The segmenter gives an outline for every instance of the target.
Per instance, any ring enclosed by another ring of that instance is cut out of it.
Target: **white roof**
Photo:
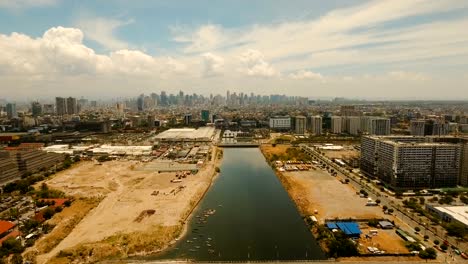
[[[453,218],[462,223],[466,226],[468,226],[468,206],[448,206],[446,207],[433,207],[437,210],[451,216]]]
[[[207,139],[209,140],[214,135],[215,129],[214,127],[203,127],[196,129],[190,128],[174,129],[170,129],[163,132],[159,134],[154,138],[157,139]]]

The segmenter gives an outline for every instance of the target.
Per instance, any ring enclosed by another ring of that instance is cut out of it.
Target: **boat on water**
[[[188,243],[193,243],[193,241],[189,240],[185,241]]]

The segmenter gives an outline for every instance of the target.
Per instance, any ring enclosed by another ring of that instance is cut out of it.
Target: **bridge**
[[[239,147],[248,148],[256,148],[260,146],[260,144],[259,143],[245,142],[237,142],[235,143],[221,143],[215,144],[219,147],[230,148],[228,147],[235,148],[241,148]]]

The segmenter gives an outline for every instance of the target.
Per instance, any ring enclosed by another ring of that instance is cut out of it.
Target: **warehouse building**
[[[442,221],[450,223],[457,223],[461,224],[467,228],[468,228],[468,206],[434,206],[430,204],[426,204],[426,209],[431,212],[437,214],[442,220]]]
[[[201,127],[197,129],[190,128],[170,129],[165,131],[155,136],[155,140],[158,141],[181,142],[207,142],[213,140],[215,132],[215,127]]]
[[[20,179],[20,174],[19,170],[18,165],[15,159],[10,156],[10,152],[6,151],[0,151],[0,186],[16,180]]]
[[[366,136],[362,138],[361,149],[361,171],[368,176],[375,177],[388,184],[395,189],[419,189],[430,188],[453,187],[461,182],[463,156],[463,146],[457,138],[449,138],[445,139],[432,137],[390,136]]]

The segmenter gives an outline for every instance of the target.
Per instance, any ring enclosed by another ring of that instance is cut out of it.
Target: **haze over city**
[[[200,94],[223,93],[227,90],[260,94],[284,94],[317,98],[336,97],[395,99],[468,99],[465,92],[468,81],[468,34],[461,34],[468,26],[468,2],[463,0],[324,1],[114,1],[95,1],[29,0],[15,1],[1,0],[0,5],[0,83],[3,98],[12,99],[41,99],[56,95],[88,96],[98,98],[112,98],[163,90],[176,93],[179,89]]]

